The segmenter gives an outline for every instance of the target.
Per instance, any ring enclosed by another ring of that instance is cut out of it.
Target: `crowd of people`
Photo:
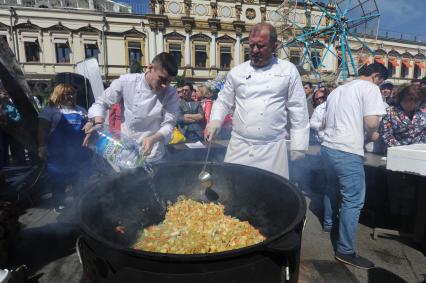
[[[364,145],[365,151],[383,155],[386,154],[386,149],[393,146],[408,145],[418,143],[426,143],[425,121],[426,117],[426,103],[425,99],[426,81],[426,77],[420,80],[416,79],[410,83],[394,86],[391,82],[385,81],[379,85],[383,105],[387,113],[380,116],[380,125],[373,135],[373,141],[366,140]],[[312,107],[310,114],[310,145],[322,144],[324,133],[324,129],[322,123],[327,106],[327,96],[337,87],[334,85],[320,86],[315,89],[312,83],[308,82],[304,82],[304,89],[306,94],[308,105],[311,103]]]
[[[303,82],[294,64],[273,56],[278,46],[277,32],[271,24],[262,23],[254,26],[249,35],[250,60],[232,68],[221,84],[204,83],[194,87],[189,81],[176,90],[171,84],[179,70],[172,55],[164,52],[157,55],[144,71],[120,76],[98,97],[88,111],[76,105],[76,92],[72,85],[60,84],[55,87],[48,104],[39,115],[38,154],[40,159],[46,162],[50,179],[54,185],[55,207],[59,210],[64,207],[63,196],[65,189],[82,174],[89,174],[90,151],[86,148],[94,132],[105,123],[107,111],[116,107],[113,125],[141,145],[141,152],[149,163],[157,163],[164,159],[166,154],[165,145],[170,141],[177,129],[185,138],[186,142],[210,141],[215,138],[230,138],[224,161],[257,167],[287,178],[289,177],[286,139],[290,139],[290,159],[294,161],[302,159],[310,143],[321,145],[321,154],[327,178],[327,188],[324,194],[324,211],[323,228],[325,233],[338,228],[336,259],[342,262],[367,269],[375,265],[355,252],[355,232],[365,195],[365,177],[363,165],[364,149],[383,154],[387,147],[417,143],[426,143],[426,78],[408,85],[397,87],[386,81],[388,72],[382,64],[375,63],[362,67],[359,71],[359,78],[338,86],[330,84],[316,86],[310,82]],[[7,113],[11,123],[20,118],[9,106],[9,99],[2,94],[1,100],[3,112]]]
[[[307,101],[312,103],[313,110],[310,119],[311,136],[310,144],[321,144],[321,170],[325,171],[327,185],[324,192],[323,207],[324,205],[323,230],[328,233],[334,229],[338,229],[338,239],[336,249],[336,259],[348,264],[367,269],[371,268],[375,265],[366,258],[360,256],[355,253],[355,232],[361,210],[364,204],[365,194],[364,151],[371,152],[383,155],[389,147],[414,144],[426,144],[426,78],[419,80],[415,80],[410,84],[402,85],[394,88],[393,84],[385,81],[387,77],[387,69],[379,63],[374,63],[359,69],[359,78],[337,87],[320,87],[314,90],[309,82],[304,84]],[[388,184],[388,200],[392,218],[404,217],[408,220],[415,194],[415,190],[401,173],[387,172]]]

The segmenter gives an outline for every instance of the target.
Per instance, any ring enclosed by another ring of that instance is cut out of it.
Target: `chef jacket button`
[[[263,116],[263,113],[260,113],[261,116]]]

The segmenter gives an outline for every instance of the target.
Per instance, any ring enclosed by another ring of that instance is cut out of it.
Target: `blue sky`
[[[388,31],[404,33],[407,38],[412,38],[416,35],[420,35],[421,41],[426,42],[426,0],[376,0],[381,15],[380,22],[380,29]],[[133,4],[136,12],[148,11],[148,0],[122,0],[120,1]],[[398,33],[389,33],[394,37],[399,37]]]
[[[381,15],[380,22],[380,29],[395,31],[413,34],[422,35],[422,39],[426,39],[426,0],[376,0]]]

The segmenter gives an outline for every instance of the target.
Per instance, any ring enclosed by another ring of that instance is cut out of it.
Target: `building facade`
[[[146,67],[156,54],[165,51],[172,53],[179,66],[179,74],[189,80],[199,82],[215,77],[219,72],[226,71],[248,59],[248,35],[251,28],[257,23],[264,21],[273,23],[280,30],[281,22],[276,12],[282,2],[274,0],[169,0],[151,0],[145,3],[144,14],[132,13],[132,7],[109,1],[91,0],[0,0],[0,38],[7,41],[21,65],[27,77],[32,80],[49,80],[56,74],[62,72],[75,72],[77,63],[87,58],[93,57],[97,58],[104,80],[110,80],[129,72],[130,65],[135,61]],[[357,65],[374,61],[383,62],[390,70],[391,78],[397,85],[426,75],[425,66],[426,43],[382,37],[365,37],[366,44],[375,51],[374,55],[364,51],[359,43],[354,41],[351,46]],[[287,56],[296,64],[302,55],[298,48],[288,50],[278,49],[277,56],[282,58]],[[332,74],[338,70],[338,60],[335,60],[321,71]],[[300,8],[296,16],[301,26],[306,25],[306,10]],[[314,22],[320,13],[313,10],[310,15]],[[279,40],[283,40],[290,35],[279,33]],[[325,51],[318,48],[318,57]]]

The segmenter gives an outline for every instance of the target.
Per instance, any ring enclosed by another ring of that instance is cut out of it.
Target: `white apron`
[[[269,171],[288,179],[289,177],[286,142],[284,139],[273,142],[253,144],[241,139],[235,137],[231,137],[225,157],[225,162],[245,165],[255,167]]]

